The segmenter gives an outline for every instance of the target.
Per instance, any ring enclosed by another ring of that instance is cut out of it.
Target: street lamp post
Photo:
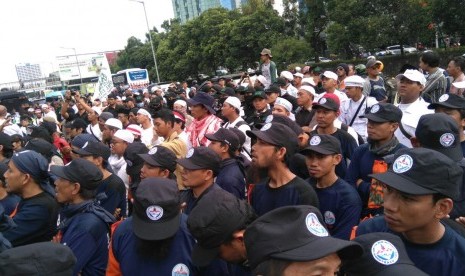
[[[78,69],[80,80],[80,84],[82,87],[83,82],[82,81],[82,77],[78,62],[77,54],[76,52],[76,48],[72,47],[60,47],[63,49],[72,49],[74,52],[75,59],[76,61],[76,65]]]
[[[149,25],[144,1],[134,0],[129,0],[129,1],[141,3],[143,7],[146,21],[149,37],[149,41],[150,43],[153,56],[155,69],[156,71],[157,79],[157,83],[160,83],[160,81],[158,69],[156,57],[156,55],[153,44]]]

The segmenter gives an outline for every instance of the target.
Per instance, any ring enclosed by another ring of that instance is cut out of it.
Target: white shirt
[[[245,142],[243,146],[244,149],[242,151],[243,155],[248,158],[250,162],[251,159],[250,157],[251,151],[251,138],[248,136],[246,134],[246,131],[251,130],[250,126],[247,124],[243,124],[238,127],[236,127],[246,135],[246,138]],[[239,116],[236,120],[231,123],[229,122],[226,123],[223,127],[228,129],[230,128],[234,128],[238,122],[242,121],[246,122],[240,117]]]
[[[298,89],[291,84],[290,83],[286,89],[286,92],[290,95],[296,98],[297,98],[297,95]],[[284,95],[283,93],[282,95]]]
[[[47,116],[48,117],[53,117],[55,120],[55,122],[59,122],[57,120],[57,116],[55,112],[51,110],[50,109],[48,113],[44,113],[44,116],[43,117]]]
[[[340,109],[341,111],[339,119],[343,123],[349,126],[355,115],[356,117],[351,127],[364,139],[365,143],[367,139],[367,118],[358,118],[365,113],[366,109],[378,103],[378,101],[373,97],[367,97],[357,114],[355,114],[361,103],[366,96],[362,95],[362,97],[356,102],[350,99],[343,104]]]
[[[151,147],[152,145],[153,135],[154,129],[153,131],[153,126],[148,127],[150,128],[144,129],[142,127],[141,136],[141,142],[145,144],[147,147]]]
[[[398,104],[397,106],[401,110],[403,114],[401,122],[405,131],[413,137],[415,137],[415,133],[417,125],[419,120],[422,115],[434,113],[434,111],[427,108],[429,104],[420,97],[416,101],[410,104]],[[395,132],[395,135],[399,141],[401,143],[410,148],[412,148],[412,144],[408,138],[404,136],[399,127]]]
[[[93,126],[91,125],[93,124],[89,124],[86,129],[86,132],[93,135],[101,141],[102,141],[102,134],[98,123]]]
[[[340,91],[336,89],[334,92],[335,95],[338,96],[338,97],[340,101],[340,106],[341,107],[345,104],[345,102],[349,100],[349,99],[345,93]],[[318,102],[318,100],[324,96],[327,92],[325,92],[318,95],[314,101],[314,102]],[[341,108],[340,108],[341,114],[342,112]]]

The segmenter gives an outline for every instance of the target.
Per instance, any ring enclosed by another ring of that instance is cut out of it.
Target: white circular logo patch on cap
[[[150,150],[148,153],[148,154],[152,155],[156,153],[158,149],[157,147],[154,147],[151,149]]]
[[[438,101],[440,102],[444,102],[448,100],[449,99],[449,95],[447,94],[443,94],[439,99]]]
[[[153,221],[156,221],[162,218],[163,214],[164,213],[163,208],[157,205],[150,205],[146,210],[146,214],[149,219]]]
[[[172,273],[172,276],[189,276],[190,274],[189,268],[184,264],[182,263],[180,263],[176,265],[173,267]]]
[[[193,148],[189,150],[186,155],[186,158],[190,158],[194,153],[194,149]]]
[[[336,219],[334,213],[330,211],[326,211],[324,214],[324,219],[326,224],[329,225],[333,225],[336,221]]]
[[[451,133],[444,133],[440,138],[440,144],[445,147],[449,147],[454,143],[455,139],[454,135]]]
[[[399,257],[399,255],[398,251],[394,245],[388,241],[384,240],[379,240],[372,245],[371,251],[372,255],[376,261],[384,265],[391,265],[397,262]]]
[[[393,167],[393,171],[397,173],[403,173],[411,169],[413,165],[413,160],[410,155],[405,154],[400,156],[394,161]]]
[[[314,213],[310,213],[306,216],[306,220],[305,221],[307,229],[309,230],[311,234],[316,235],[314,236],[324,237],[329,235],[327,230],[325,228],[319,221],[317,217]]]
[[[260,130],[262,131],[265,131],[271,128],[272,124],[270,123],[265,124]]]
[[[322,98],[319,100],[319,104],[324,104],[328,101],[327,100],[326,98]]]
[[[82,149],[86,148],[88,146],[88,142],[87,142],[83,145]]]
[[[371,108],[370,112],[373,113],[377,113],[379,111],[380,107],[380,106],[376,104],[377,105],[373,105]]]
[[[318,136],[313,136],[310,141],[310,145],[313,146],[319,145],[321,141],[321,138]]]
[[[273,115],[268,115],[265,121],[265,123],[271,123],[273,119]]]

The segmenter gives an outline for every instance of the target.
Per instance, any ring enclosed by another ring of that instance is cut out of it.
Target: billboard
[[[94,54],[71,55],[65,56],[60,56],[56,58],[59,70],[59,73],[61,81],[75,80],[79,79],[94,78],[98,78],[101,72],[102,68],[110,68],[105,53],[96,53]]]

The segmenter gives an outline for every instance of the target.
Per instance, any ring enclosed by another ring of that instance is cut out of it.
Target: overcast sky
[[[44,75],[57,69],[54,61],[56,56],[74,55],[73,49],[63,49],[59,47],[76,48],[77,53],[90,53],[123,49],[129,36],[134,36],[144,40],[147,29],[142,4],[125,0],[0,0],[0,7],[1,12],[0,19],[0,84],[17,80],[15,64],[20,63],[40,63]],[[145,0],[149,26],[156,26],[159,30],[163,21],[174,17],[171,0]]]

